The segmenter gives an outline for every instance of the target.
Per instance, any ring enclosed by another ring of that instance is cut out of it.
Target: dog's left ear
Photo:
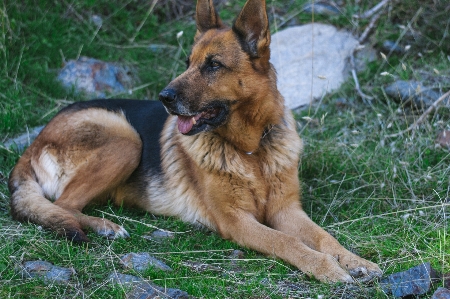
[[[268,19],[266,11],[266,7],[265,0],[248,0],[236,20],[232,28],[237,34],[243,43],[244,49],[249,54],[251,58],[261,58],[267,56],[268,61],[270,54],[269,50],[270,40],[270,33]]]
[[[194,38],[196,40],[205,32],[211,29],[218,29],[223,27],[222,22],[213,4],[213,0],[198,0],[196,8],[196,16],[197,30],[196,34]]]

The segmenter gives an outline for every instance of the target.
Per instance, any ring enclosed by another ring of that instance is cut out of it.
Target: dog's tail
[[[53,230],[71,240],[75,242],[85,242],[90,241],[82,230],[79,222],[73,214],[66,210],[56,205],[46,198],[42,187],[37,180],[31,161],[31,149],[28,149],[23,155],[11,173],[8,186],[11,194],[11,199],[10,204],[12,217],[18,221],[27,222],[31,222]]]

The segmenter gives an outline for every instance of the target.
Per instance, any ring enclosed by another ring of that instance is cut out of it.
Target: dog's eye
[[[212,70],[216,70],[220,68],[221,66],[221,64],[217,61],[213,60],[209,63],[208,67]]]

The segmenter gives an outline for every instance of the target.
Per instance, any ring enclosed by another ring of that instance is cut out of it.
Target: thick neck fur
[[[247,153],[252,153],[258,150],[263,133],[269,126],[278,124],[282,121],[284,108],[284,100],[276,87],[276,75],[272,66],[265,76],[265,79],[258,78],[258,82],[253,82],[255,87],[251,92],[250,98],[238,103],[231,107],[232,112],[227,124],[217,129],[216,133],[240,150]]]

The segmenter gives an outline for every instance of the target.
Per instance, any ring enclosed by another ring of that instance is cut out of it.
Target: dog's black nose
[[[162,90],[159,95],[159,100],[163,102],[168,103],[175,101],[177,98],[177,94],[175,90],[171,88],[167,88],[163,90]]]

